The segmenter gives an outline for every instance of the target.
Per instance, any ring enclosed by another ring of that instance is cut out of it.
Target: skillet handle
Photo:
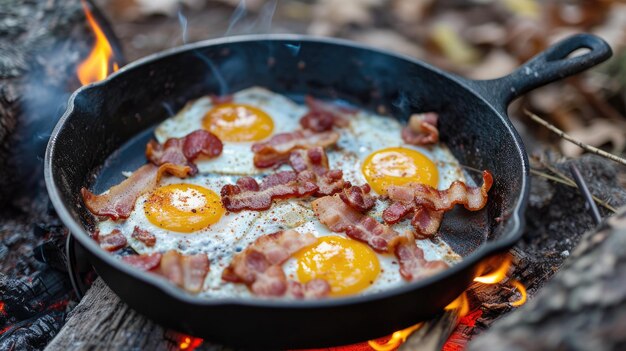
[[[591,34],[577,34],[558,42],[532,58],[510,74],[496,79],[471,81],[471,85],[476,86],[490,100],[505,109],[512,100],[529,91],[552,82],[581,72],[607,60],[613,54],[610,46],[601,38]],[[567,57],[576,50],[585,48],[589,50],[581,55],[573,57]]]

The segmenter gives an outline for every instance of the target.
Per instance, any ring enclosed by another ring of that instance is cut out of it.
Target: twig
[[[583,197],[588,204],[590,210],[597,226],[601,223],[602,219],[601,215],[597,206],[593,199],[589,189],[580,171],[572,162],[569,166],[573,177],[579,190],[581,191]]]
[[[562,138],[574,144],[587,151],[621,164],[626,166],[626,159],[624,159],[615,155],[587,144],[575,139],[574,138],[558,128],[535,114],[525,109],[524,112],[534,121],[542,125]]]

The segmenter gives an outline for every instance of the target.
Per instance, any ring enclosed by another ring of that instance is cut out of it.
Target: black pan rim
[[[83,86],[74,92],[68,100],[67,109],[54,128],[47,146],[44,163],[44,177],[50,199],[59,217],[78,241],[101,261],[121,272],[161,290],[165,294],[186,303],[202,306],[240,306],[281,309],[314,309],[365,303],[389,298],[424,288],[435,282],[452,276],[479,263],[486,258],[511,248],[521,238],[525,224],[524,216],[527,203],[530,184],[529,179],[529,163],[526,151],[519,135],[504,112],[498,108],[503,108],[468,86],[474,82],[447,72],[411,57],[342,39],[294,34],[260,34],[258,35],[245,35],[206,40],[177,47],[144,57],[125,66],[102,81]],[[74,111],[76,97],[85,91],[92,89],[100,89],[126,72],[145,64],[172,55],[179,54],[199,48],[229,43],[238,43],[252,41],[285,41],[314,42],[346,46],[370,51],[404,60],[431,70],[459,84],[485,103],[500,118],[519,146],[518,151],[522,160],[523,177],[519,196],[513,210],[505,220],[512,226],[503,237],[484,244],[461,261],[448,269],[430,277],[383,291],[363,295],[314,300],[298,300],[247,298],[231,298],[209,299],[189,294],[160,277],[137,270],[117,259],[109,253],[101,249],[90,237],[82,225],[73,219],[60,194],[54,174],[52,161],[58,136],[66,121]]]

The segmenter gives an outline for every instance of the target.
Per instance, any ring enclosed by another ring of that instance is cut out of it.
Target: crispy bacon
[[[221,190],[222,203],[226,209],[232,212],[238,212],[244,210],[265,210],[270,208],[274,199],[282,199],[307,196],[316,193],[319,188],[315,182],[315,175],[308,171],[297,173],[293,171],[282,171],[268,176],[259,185],[254,178],[248,177],[243,177],[237,180],[236,185],[225,185]]]
[[[322,147],[318,146],[308,149],[302,149],[291,151],[289,158],[289,163],[295,172],[301,172],[309,169],[319,176],[325,174],[329,169],[329,164],[327,155]]]
[[[155,235],[148,231],[135,226],[132,234],[131,237],[143,243],[147,246],[150,247],[154,246],[156,242],[156,238]]]
[[[343,180],[343,172],[340,170],[330,170],[326,153],[323,148],[318,146],[307,150],[296,150],[292,152],[289,158],[289,163],[296,172],[304,172],[308,170],[315,174],[316,183],[319,188],[314,196],[320,196],[331,195],[340,191],[351,184]]]
[[[365,212],[371,209],[375,204],[375,199],[370,193],[371,189],[368,184],[365,184],[361,186],[352,186],[344,188],[339,194],[341,200],[351,207],[361,212]]]
[[[417,238],[424,239],[430,237],[436,234],[442,222],[444,211],[433,210],[421,205],[416,205],[414,200],[415,194],[414,190],[410,185],[404,186],[392,187],[388,194],[389,198],[394,202],[384,210],[382,216],[386,224],[394,224],[400,221],[412,213],[411,225],[415,228],[414,234]]]
[[[416,230],[415,235],[419,238],[426,238],[437,233],[445,211],[452,209],[455,204],[463,204],[467,210],[476,211],[482,209],[486,204],[488,198],[487,194],[493,183],[493,178],[490,172],[483,171],[483,185],[479,187],[469,187],[461,181],[455,181],[447,190],[439,190],[423,184],[411,183],[403,185],[392,185],[387,188],[387,196],[393,201],[391,205],[383,211],[383,220],[388,224],[395,224],[411,214],[413,215],[411,223]]]
[[[422,184],[408,184],[407,188],[413,191],[414,199],[415,204],[424,206],[434,210],[448,210],[452,209],[454,205],[460,204],[470,211],[476,211],[481,209],[486,205],[488,197],[488,193],[493,183],[493,178],[490,172],[486,170],[483,173],[483,183],[481,187],[468,187],[463,181],[454,181],[447,190],[438,190],[432,187]],[[391,186],[387,189],[391,199],[390,189],[398,186]]]
[[[153,254],[134,255],[130,255],[122,257],[122,261],[135,267],[141,270],[146,271],[152,270],[158,267],[160,263],[162,255],[159,253],[151,253]]]
[[[92,237],[99,243],[100,247],[106,250],[111,252],[116,251],[127,246],[127,241],[125,237],[119,229],[113,229],[110,233],[103,235],[97,230],[93,233]]]
[[[424,206],[416,206],[414,214],[411,220],[411,225],[416,229],[415,236],[420,239],[425,239],[434,236],[438,231],[442,221],[445,211],[442,210],[440,211],[430,209]]]
[[[217,157],[221,154],[223,147],[221,140],[213,134],[205,130],[201,129],[193,132],[181,138],[168,138],[164,144],[160,144],[153,140],[148,143],[146,147],[146,156],[149,161],[158,166],[167,163],[187,166],[191,168],[190,176],[197,173],[197,168],[193,161],[197,158],[202,155],[209,158]]]
[[[300,123],[303,128],[317,132],[330,131],[334,126],[343,127],[347,127],[349,124],[349,120],[346,115],[355,113],[355,110],[328,102],[316,99],[311,96],[306,96],[305,101],[309,108],[309,112],[304,115],[300,120]]]
[[[234,212],[245,210],[265,210],[271,207],[273,200],[299,197],[331,195],[340,191],[350,183],[343,181],[343,172],[339,170],[329,170],[327,157],[323,147],[315,147],[307,150],[296,150],[292,152],[289,159],[294,171],[284,171],[269,175],[260,184],[252,177],[241,177],[235,185],[226,185],[221,189],[222,203],[227,210]]]
[[[281,265],[286,261],[296,252],[303,248],[314,244],[317,240],[315,236],[310,233],[302,234],[294,230],[286,230],[262,236],[240,253],[235,256],[230,264],[222,273],[222,279],[229,282],[246,284],[253,293],[260,296],[282,296],[289,293],[297,298],[314,297],[322,297],[327,295],[330,290],[328,283],[319,279],[313,280],[305,284],[287,280]]]
[[[359,212],[345,203],[337,194],[333,196],[326,196],[313,201],[312,206],[314,211],[320,222],[327,226],[332,232],[345,232],[349,237],[366,243],[375,250],[379,252],[388,252],[393,245],[399,234],[388,226],[378,222],[373,218]]]
[[[448,264],[441,260],[429,261],[425,259],[423,250],[417,246],[413,238],[401,236],[396,243],[394,250],[394,255],[398,258],[400,266],[400,272],[403,278],[408,281],[420,279],[434,274],[449,267]]]
[[[254,165],[259,168],[266,168],[279,165],[288,162],[291,152],[298,149],[309,149],[317,146],[326,147],[335,144],[339,137],[338,133],[331,131],[316,133],[309,130],[299,130],[294,132],[277,134],[265,141],[253,144],[251,149],[254,153]]]
[[[134,172],[127,178],[119,184],[112,187],[106,192],[97,196],[85,188],[80,189],[85,204],[89,211],[95,215],[108,217],[114,220],[128,218],[134,207],[136,199],[143,194],[148,192],[156,188],[162,175],[166,173],[182,178],[187,177],[191,171],[191,167],[166,163],[158,167],[152,164],[147,164],[141,167]]]
[[[438,114],[434,112],[426,112],[428,113],[413,114],[410,118],[407,126],[403,128],[401,135],[403,140],[408,144],[417,145],[423,145],[434,144],[439,141],[439,132],[437,128],[438,120]]]
[[[204,283],[205,278],[208,273],[210,268],[207,254],[183,255],[174,250],[170,250],[163,254],[160,261],[160,268],[161,272],[168,280],[190,292],[197,293],[201,291]]]
[[[214,105],[229,103],[233,101],[233,96],[229,94],[224,95],[220,95],[210,94],[209,97],[211,101]]]

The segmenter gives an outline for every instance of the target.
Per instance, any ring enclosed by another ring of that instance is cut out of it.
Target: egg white
[[[222,272],[230,263],[234,255],[243,250],[261,236],[281,230],[294,229],[302,233],[310,232],[317,237],[332,235],[346,237],[345,234],[332,232],[315,217],[310,205],[311,199],[295,199],[277,202],[267,211],[242,211],[238,213],[227,213],[216,223],[207,228],[188,234],[172,232],[154,225],[145,217],[143,205],[149,194],[145,194],[137,200],[135,208],[126,221],[106,221],[99,223],[98,228],[104,233],[118,228],[126,237],[131,247],[140,254],[176,250],[184,254],[206,253],[212,266],[206,278],[203,291],[198,295],[213,298],[229,298],[236,297],[257,298],[244,285],[225,282],[221,279]],[[455,180],[463,180],[473,185],[471,178],[465,177],[460,164],[445,145],[439,144],[427,147],[419,147],[403,143],[401,136],[402,124],[395,119],[360,110],[352,116],[350,126],[339,130],[341,135],[337,146],[327,149],[331,169],[343,169],[345,179],[356,185],[365,184],[366,180],[361,171],[362,163],[368,155],[378,150],[391,147],[404,147],[419,151],[435,163],[439,174],[438,188],[445,189]],[[212,160],[198,160],[200,173],[193,178],[183,179],[164,177],[161,184],[185,183],[201,185],[218,193],[224,184],[233,184],[241,175],[253,175],[259,182],[267,171],[254,168],[250,142],[224,142],[223,154]],[[299,105],[286,97],[256,86],[233,94],[233,101],[252,105],[263,110],[274,119],[274,134],[299,129],[299,118],[308,111],[306,106]],[[156,139],[161,142],[173,137],[181,137],[202,127],[202,118],[213,106],[211,99],[206,96],[190,103],[175,116],[162,123],[155,131]],[[377,254],[381,271],[375,282],[361,293],[367,294],[385,290],[405,283],[400,274],[397,259],[391,254]],[[426,259],[432,260],[441,259],[452,265],[462,259],[446,243],[437,238],[426,240],[418,240],[416,244],[424,250]],[[132,233],[135,226],[153,233],[157,239],[154,247],[148,247],[133,238]],[[381,222],[382,212],[388,204],[383,200],[378,199],[375,206],[368,214]],[[282,266],[290,279],[297,279],[296,271],[297,261],[292,258]],[[409,220],[391,226],[399,233],[413,232]]]

